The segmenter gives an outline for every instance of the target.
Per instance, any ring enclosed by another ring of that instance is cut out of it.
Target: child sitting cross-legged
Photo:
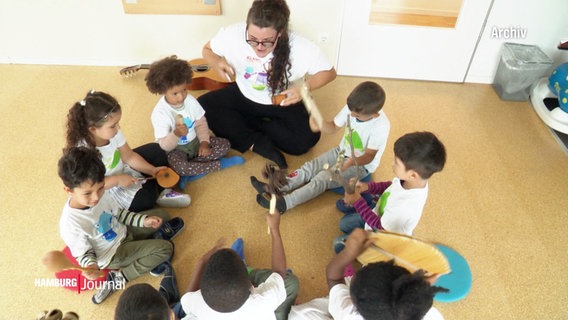
[[[247,268],[242,251],[242,243],[237,242],[230,248],[221,248],[224,239],[219,240],[216,245],[201,258],[194,270],[188,292],[181,297],[181,307],[187,316],[180,319],[260,319],[265,320],[272,319],[285,320],[296,298],[298,291],[298,279],[286,266],[286,259],[279,228],[280,214],[265,214],[270,230],[272,242],[272,269],[261,269]]]
[[[168,213],[162,209],[154,209],[138,213],[131,212],[117,204],[105,188],[105,167],[97,151],[86,147],[67,148],[58,163],[58,173],[64,184],[64,189],[69,195],[59,222],[60,235],[81,267],[89,269],[82,274],[88,279],[96,279],[102,275],[101,269],[111,269],[104,283],[91,300],[96,304],[100,304],[112,293],[125,287],[126,283],[148,272],[156,276],[165,272],[173,253],[173,245],[171,241],[184,227],[184,222],[179,218],[170,219]]]
[[[356,86],[347,98],[347,103],[339,112],[332,121],[323,121],[320,129],[311,116],[310,123],[312,130],[328,134],[332,134],[344,128],[345,132],[338,146],[305,163],[298,169],[288,175],[286,184],[279,190],[286,193],[284,196],[277,196],[276,207],[281,214],[322,194],[327,190],[342,186],[342,181],[332,180],[329,172],[325,170],[325,166],[341,166],[338,170],[342,180],[348,181],[353,177],[363,178],[374,172],[379,165],[383,153],[385,149],[390,129],[390,121],[382,110],[385,100],[385,93],[382,87],[375,82],[365,81]],[[251,176],[251,183],[258,193],[256,200],[263,208],[269,208],[270,197],[266,184]],[[345,160],[341,163],[339,157],[344,152]]]
[[[172,56],[157,61],[151,64],[145,80],[150,92],[162,95],[156,104],[151,116],[155,137],[161,148],[167,152],[169,165],[181,176],[179,184],[180,189],[184,189],[187,183],[202,177],[208,173],[244,163],[244,159],[239,156],[225,157],[231,146],[228,139],[211,136],[203,108],[195,98],[188,93],[187,85],[191,83],[193,72],[187,61]]]
[[[363,228],[400,233],[412,236],[413,232],[419,221],[428,195],[428,180],[433,174],[442,170],[446,160],[446,153],[445,148],[441,141],[431,132],[416,132],[403,135],[394,143],[394,152],[395,158],[392,166],[395,176],[392,181],[376,182],[357,182],[355,192],[351,194],[345,193],[344,199],[338,200],[337,205],[338,209],[346,214],[340,219],[339,226],[340,230],[349,235],[354,228]],[[361,194],[368,193],[380,196],[375,208],[371,208],[368,203]],[[336,253],[343,249],[345,236],[340,236],[334,240],[334,248]]]

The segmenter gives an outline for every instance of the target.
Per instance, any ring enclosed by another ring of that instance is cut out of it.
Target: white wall
[[[509,42],[537,45],[550,57],[555,60],[555,65],[568,61],[568,51],[555,49],[562,38],[568,39],[568,0],[494,0],[493,6],[488,17],[486,25],[483,31],[476,51],[466,78],[466,82],[492,83],[501,55],[502,43]],[[526,37],[500,38],[493,38],[496,28],[501,28],[526,31]]]
[[[127,65],[151,62],[161,57],[172,54],[188,59],[201,57],[201,48],[221,27],[234,22],[244,21],[252,0],[222,0],[222,16],[196,15],[149,15],[125,14],[120,0],[0,0],[0,63],[36,64],[91,65]],[[328,34],[328,41],[321,46],[332,61],[336,61],[341,12],[340,0],[312,0],[308,1],[290,0],[289,4],[292,13],[291,22],[293,28],[316,42],[321,34]]]
[[[223,15],[219,16],[181,15],[125,15],[120,0],[0,0],[0,63],[33,64],[98,65],[124,66],[141,63],[148,63],[167,55],[174,54],[189,59],[200,57],[203,44],[221,27],[233,22],[243,21],[252,0],[222,0]],[[567,52],[555,49],[560,37],[568,38],[568,0],[495,0],[468,74],[467,82],[491,83],[499,61],[501,44],[506,41],[538,45],[558,63],[568,60]],[[292,12],[291,21],[293,28],[316,42],[323,36],[327,35],[327,42],[319,43],[332,62],[338,61],[343,0],[288,0]],[[528,31],[525,39],[495,39],[490,36],[492,26],[503,27],[521,27]]]

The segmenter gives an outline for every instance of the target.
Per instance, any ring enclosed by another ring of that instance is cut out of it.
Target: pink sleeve
[[[205,116],[204,116],[199,119],[195,121],[195,129],[197,137],[200,142],[207,141],[205,142],[210,142],[210,137],[209,128]]]

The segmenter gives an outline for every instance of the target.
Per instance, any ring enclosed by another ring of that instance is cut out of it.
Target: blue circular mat
[[[472,284],[472,275],[468,264],[464,257],[453,249],[440,244],[434,244],[446,257],[449,263],[451,270],[450,274],[442,275],[435,284],[435,286],[443,287],[450,290],[449,292],[439,292],[434,296],[434,300],[442,302],[453,302],[464,298],[470,291]]]

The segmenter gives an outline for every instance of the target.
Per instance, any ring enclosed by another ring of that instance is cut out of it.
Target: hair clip
[[[97,91],[95,89],[91,89],[89,93],[90,95],[91,93],[91,95],[95,93]]]
[[[79,100],[79,104],[84,107],[86,106],[86,100],[84,99],[80,101]]]

